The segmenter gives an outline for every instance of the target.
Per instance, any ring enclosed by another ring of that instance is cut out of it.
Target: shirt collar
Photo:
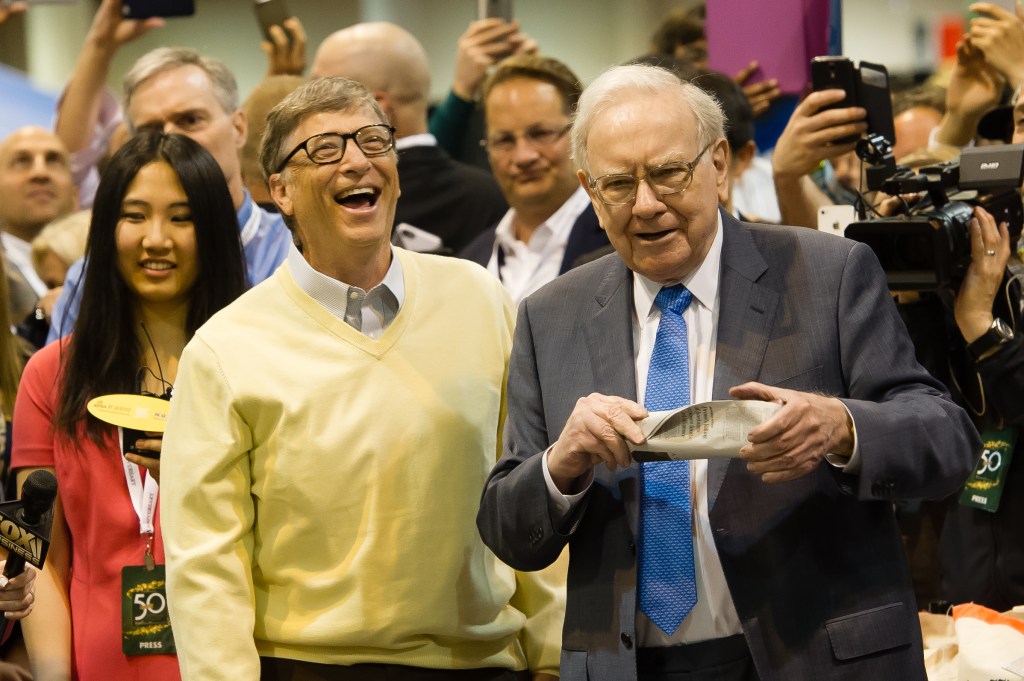
[[[397,138],[394,145],[396,150],[401,150],[413,147],[424,146],[437,146],[437,141],[434,135],[427,133],[421,133]]]
[[[255,209],[256,209],[256,204],[251,198],[250,194],[247,190],[243,190],[243,200],[240,207],[237,212],[237,217],[239,226],[245,225]]]
[[[315,270],[305,259],[293,243],[289,247],[287,260],[293,279],[302,290],[324,307],[344,320],[347,294],[351,286]],[[404,302],[405,293],[403,269],[395,248],[391,247],[391,263],[382,282],[366,293],[385,289],[393,295],[399,310]]]
[[[531,241],[540,233],[549,232],[550,238],[546,241],[552,244],[563,245],[568,241],[573,226],[580,215],[590,203],[589,194],[580,186],[561,206],[538,227]],[[515,212],[510,208],[496,227],[495,238],[496,246],[500,245],[507,249],[511,249],[517,240],[512,232],[512,225]]]
[[[699,267],[681,282],[691,293],[694,299],[713,312],[718,298],[719,279],[723,238],[723,228],[721,211],[718,211],[716,232],[709,250]],[[665,284],[654,281],[638,273],[634,273],[634,285],[633,289],[634,305],[640,324],[650,315],[657,294]]]
[[[0,231],[0,241],[2,239],[3,249],[9,253],[14,251],[20,258],[31,260],[32,247],[30,242],[24,240],[6,231]]]

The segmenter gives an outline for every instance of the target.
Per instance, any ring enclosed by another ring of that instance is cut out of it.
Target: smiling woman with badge
[[[26,367],[15,411],[13,464],[20,484],[34,468],[54,470],[59,483],[49,555],[37,582],[35,614],[23,626],[35,680],[76,678],[82,681],[133,678],[161,681],[180,678],[164,591],[163,550],[158,507],[161,435],[180,353],[199,325],[245,290],[245,272],[235,215],[225,180],[215,160],[189,137],[144,131],[126,144],[112,159],[98,189],[88,243],[81,311],[74,334],[39,351]]]

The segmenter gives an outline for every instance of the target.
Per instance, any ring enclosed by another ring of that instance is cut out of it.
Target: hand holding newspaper
[[[646,443],[639,445],[630,445],[633,459],[637,461],[661,461],[725,457],[738,458],[740,449],[747,443],[747,435],[752,429],[771,418],[780,407],[777,403],[754,400],[717,400],[688,406],[676,410],[653,412],[639,424],[647,438]]]

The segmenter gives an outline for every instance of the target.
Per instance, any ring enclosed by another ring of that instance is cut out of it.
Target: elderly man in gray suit
[[[520,307],[510,367],[504,453],[487,483],[477,523],[484,539],[500,558],[519,570],[548,566],[568,543],[570,563],[561,673],[564,681],[696,680],[925,679],[915,601],[891,506],[892,499],[945,497],[955,491],[968,474],[981,446],[968,418],[918,364],[876,258],[864,245],[809,230],[739,223],[717,207],[729,171],[722,113],[714,100],[660,68],[629,65],[608,70],[584,92],[571,135],[580,178],[616,252],[569,273],[526,299]],[[652,411],[729,397],[772,401],[782,408],[751,433],[738,458],[636,464],[626,445],[644,442],[637,422]]]

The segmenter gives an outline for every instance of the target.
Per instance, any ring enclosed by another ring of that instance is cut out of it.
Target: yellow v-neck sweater
[[[259,655],[344,665],[379,662],[434,668],[500,667],[557,673],[564,602],[564,574],[517,575],[483,546],[474,523],[485,479],[499,452],[505,380],[515,311],[498,282],[472,263],[396,250],[404,271],[406,297],[397,318],[375,342],[331,314],[296,285],[287,266],[210,320],[187,346],[180,362],[162,459],[161,502],[172,626],[185,679],[259,679]]]

